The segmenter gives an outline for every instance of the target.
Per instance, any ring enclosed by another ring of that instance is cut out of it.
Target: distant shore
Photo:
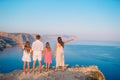
[[[105,78],[103,74],[98,68],[97,66],[91,66],[83,67],[85,66],[80,67],[79,65],[75,65],[74,67],[69,67],[67,64],[65,67],[65,71],[60,71],[62,70],[55,71],[55,67],[54,66],[52,67],[51,68],[49,72],[46,72],[45,69],[44,65],[41,71],[43,72],[39,73],[37,71],[37,67],[35,73],[33,74],[34,73],[30,73],[24,74],[22,70],[17,70],[6,74],[0,73],[0,80],[105,80]]]
[[[26,41],[29,41],[31,43],[35,40],[35,36],[36,34],[22,33],[12,33],[0,32],[0,51],[3,51],[4,49],[13,47],[18,45],[22,46]],[[55,39],[59,36],[61,36],[61,35],[41,35],[42,39],[42,41],[51,40],[57,40]],[[66,39],[67,38],[75,37],[76,36],[68,35],[63,35],[62,34],[62,38]]]

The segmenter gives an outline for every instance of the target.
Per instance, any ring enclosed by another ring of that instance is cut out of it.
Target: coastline
[[[4,74],[2,73],[0,73],[0,80],[40,80],[38,79],[43,80],[105,80],[105,78],[103,74],[98,68],[97,66],[93,65],[88,66],[84,67],[85,66],[80,67],[79,65],[75,65],[74,67],[70,67],[67,65],[65,65],[65,70],[64,72],[60,70],[59,69],[56,73],[55,68],[54,66],[50,68],[50,71],[48,72],[45,71],[45,67],[44,65],[41,71],[43,72],[39,73],[37,71],[38,66],[37,68],[36,66],[36,70],[34,74],[33,73],[29,73],[25,74],[21,71],[23,70],[16,70],[12,72]]]

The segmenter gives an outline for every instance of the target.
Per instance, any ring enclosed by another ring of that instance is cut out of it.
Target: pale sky
[[[53,34],[61,34],[74,35],[78,37],[82,40],[89,40],[116,41],[120,41],[120,0],[0,0],[0,31],[5,32],[20,33],[18,32],[26,33]]]

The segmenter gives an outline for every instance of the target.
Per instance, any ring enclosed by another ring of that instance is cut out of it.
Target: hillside
[[[35,35],[37,34],[20,33],[12,33],[0,32],[0,51],[4,50],[5,48],[12,47],[18,45],[22,46],[20,45],[22,45],[27,41],[29,41],[32,45],[32,43],[35,39]],[[56,40],[58,36],[62,36],[60,35],[41,35],[42,39],[42,41],[51,40]],[[75,36],[67,35],[62,35],[63,40],[64,39],[72,37],[76,37]]]

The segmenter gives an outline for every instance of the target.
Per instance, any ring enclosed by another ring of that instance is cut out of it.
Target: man
[[[40,40],[40,35],[36,35],[36,41],[34,41],[32,45],[33,57],[33,74],[35,70],[36,61],[38,60],[39,66],[38,70],[40,71],[42,64],[41,62],[42,58],[43,44]]]

